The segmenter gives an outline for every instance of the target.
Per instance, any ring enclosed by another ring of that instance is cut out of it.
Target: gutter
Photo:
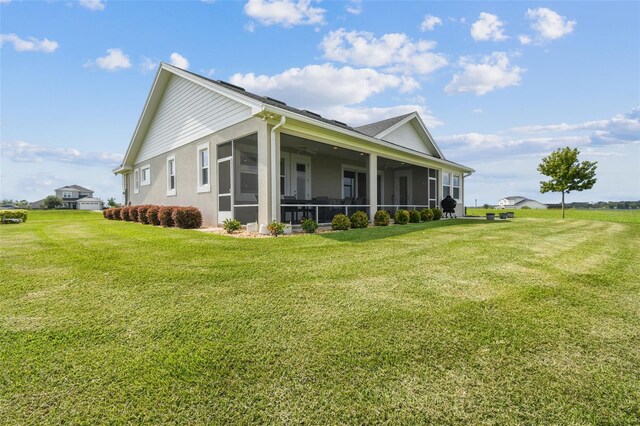
[[[271,220],[276,222],[277,218],[277,186],[278,182],[276,150],[276,130],[281,127],[286,123],[286,117],[282,114],[279,124],[275,125],[271,130],[270,140],[271,160]]]

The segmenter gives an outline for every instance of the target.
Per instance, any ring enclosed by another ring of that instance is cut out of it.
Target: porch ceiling
[[[307,139],[292,135],[287,134],[283,132],[281,135],[281,150],[287,151],[303,155],[323,155],[345,159],[355,162],[359,162],[366,161],[367,155],[357,151],[347,149],[340,147],[336,147],[332,145]]]

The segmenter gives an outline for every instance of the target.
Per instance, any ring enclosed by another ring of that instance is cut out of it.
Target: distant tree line
[[[565,207],[569,208],[580,209],[640,209],[640,200],[636,201],[609,201],[587,202],[574,202],[565,204]],[[561,204],[559,203],[557,204],[548,204],[548,208],[561,208]]]

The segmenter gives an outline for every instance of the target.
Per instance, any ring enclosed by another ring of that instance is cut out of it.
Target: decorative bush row
[[[0,223],[4,224],[9,223],[14,223],[25,222],[27,221],[28,211],[23,209],[17,209],[13,210],[0,210]]]
[[[202,224],[202,216],[200,210],[194,207],[166,206],[144,205],[138,206],[130,206],[118,208],[112,208],[104,210],[103,214],[106,219],[139,222],[143,224],[160,225],[166,227],[170,227],[174,226],[185,229],[201,228]]]

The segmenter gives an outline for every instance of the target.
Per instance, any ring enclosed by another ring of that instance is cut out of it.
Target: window
[[[451,188],[450,184],[451,178],[451,174],[449,173],[443,173],[442,179],[443,181],[443,198],[448,197],[446,196],[451,195]]]
[[[356,184],[355,186],[356,178],[356,172],[345,170],[343,173],[343,198],[356,198]]]
[[[167,196],[176,196],[176,175],[175,160],[175,156],[169,156],[167,159]]]
[[[452,195],[454,199],[459,200],[460,198],[460,176],[456,175],[453,175],[452,182],[453,195]]]
[[[197,192],[210,192],[210,176],[209,153],[209,143],[204,143],[206,144],[199,145],[197,149],[198,163],[198,185]]]
[[[141,170],[141,181],[140,186],[145,186],[150,185],[151,182],[150,165],[146,165],[142,167],[141,166],[140,172]]]
[[[139,193],[140,187],[140,176],[139,169],[135,169],[134,172],[134,193]]]
[[[71,198],[73,197],[72,192],[67,191],[63,191],[62,193],[62,197],[65,198]]]

